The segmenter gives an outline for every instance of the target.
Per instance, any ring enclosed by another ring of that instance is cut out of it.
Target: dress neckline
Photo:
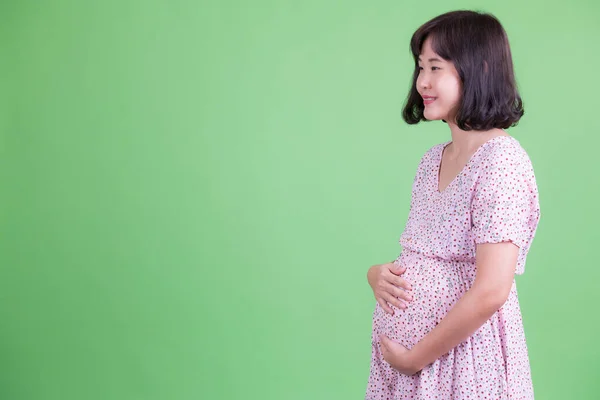
[[[439,145],[439,151],[437,152],[436,169],[437,173],[434,176],[434,181],[435,183],[434,188],[436,195],[443,195],[459,178],[466,171],[470,165],[475,159],[478,154],[490,143],[500,138],[506,138],[515,139],[509,135],[498,135],[482,143],[471,156],[467,162],[459,172],[442,191],[439,190],[440,180],[440,176],[443,153],[447,146],[452,143],[452,141],[448,141]]]

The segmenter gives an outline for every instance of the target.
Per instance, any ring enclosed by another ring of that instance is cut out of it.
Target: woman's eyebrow
[[[443,61],[437,58],[429,58],[428,61],[431,62],[441,62]],[[420,57],[419,56],[418,61],[422,61]]]

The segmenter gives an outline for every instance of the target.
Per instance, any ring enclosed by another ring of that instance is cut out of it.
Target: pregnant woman
[[[524,272],[525,263],[540,217],[537,186],[531,161],[519,142],[503,130],[515,125],[523,114],[521,100],[517,91],[506,33],[495,17],[468,11],[456,11],[439,16],[420,27],[411,38],[411,48],[415,61],[414,83],[404,110],[404,119],[411,124],[429,120],[442,120],[449,125],[452,140],[431,147],[421,159],[413,183],[409,216],[400,240],[402,251],[394,263],[372,266],[367,275],[377,300],[373,317],[371,369],[365,399],[533,399],[529,361],[514,276]]]

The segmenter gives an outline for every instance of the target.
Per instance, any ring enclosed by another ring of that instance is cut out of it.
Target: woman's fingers
[[[393,295],[398,298],[400,298],[406,301],[412,301],[413,297],[411,292],[395,287],[392,288],[393,292]]]
[[[387,293],[385,293],[382,297],[384,298],[386,302],[395,306],[395,307],[403,309],[406,308],[406,304],[396,297],[391,294]]]
[[[412,286],[410,282],[396,274],[390,270],[386,271],[385,270],[381,272],[381,277],[387,282],[397,287],[403,288],[405,290],[412,290]],[[400,274],[403,274],[406,269],[405,267],[401,267]]]
[[[388,271],[397,276],[402,274],[406,271],[406,267],[400,265],[394,262],[386,264],[387,268]]]
[[[382,309],[387,313],[393,315],[394,313],[393,311],[386,301],[381,298],[377,298],[377,301]]]
[[[408,302],[412,300],[412,293],[403,289],[399,288],[392,284],[388,283],[386,283],[382,289],[382,292],[389,294],[392,297],[396,299],[402,299]]]
[[[392,283],[394,286],[399,287],[405,290],[412,290],[412,286],[410,282],[403,278],[399,277],[394,277],[392,281],[389,283]]]
[[[392,294],[396,295],[397,291],[390,288],[399,289],[405,291],[405,290],[410,291],[412,290],[412,285],[405,279],[401,278],[397,276],[386,277],[385,281],[386,285],[385,290],[392,293]]]

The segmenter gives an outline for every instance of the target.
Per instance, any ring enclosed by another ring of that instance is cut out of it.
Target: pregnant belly
[[[420,253],[404,249],[396,263],[406,267],[406,272],[401,276],[413,284],[413,300],[407,303],[407,309],[402,309],[392,306],[395,315],[387,314],[377,303],[373,316],[373,339],[377,340],[379,334],[384,334],[410,349],[437,325],[458,300],[469,288],[474,278],[474,266],[471,262],[457,261],[449,261],[434,257],[424,256]]]

